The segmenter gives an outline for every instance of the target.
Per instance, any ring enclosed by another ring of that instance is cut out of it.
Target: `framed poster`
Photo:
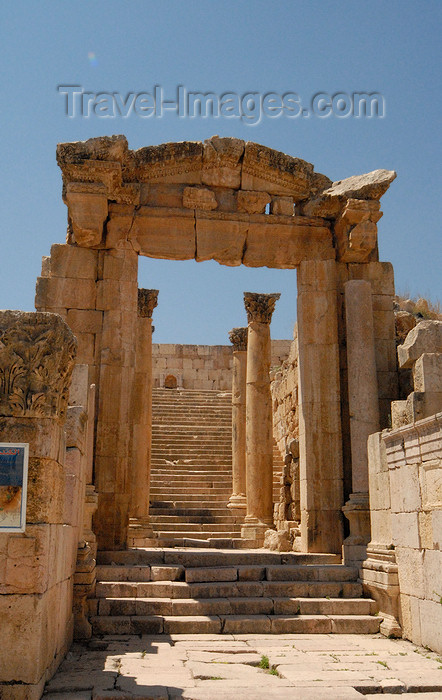
[[[0,532],[25,532],[26,523],[27,475],[28,477],[29,443],[0,443]]]

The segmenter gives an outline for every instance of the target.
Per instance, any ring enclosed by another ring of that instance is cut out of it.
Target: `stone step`
[[[277,615],[340,615],[371,615],[375,613],[376,607],[375,601],[363,598],[343,599],[339,598],[286,598],[245,597],[241,598],[213,598],[196,600],[187,598],[180,599],[166,598],[103,598],[95,599],[93,608],[98,616],[140,616],[161,615],[184,616],[217,615],[252,615],[256,614]]]
[[[308,598],[362,598],[362,585],[354,582],[336,581],[249,581],[205,582],[157,581],[153,582],[99,581],[96,585],[96,590],[95,594],[97,598],[190,598],[194,599],[252,597],[281,598],[295,598],[299,597]]]
[[[169,522],[163,519],[158,522],[152,521],[152,527],[155,523],[155,529],[164,533],[171,532],[187,532],[191,531],[200,534],[200,536],[206,536],[208,532],[214,535],[217,533],[222,533],[234,531],[240,532],[242,522],[219,523],[211,521],[207,523],[200,523],[195,521],[183,522],[178,519],[178,522]]]
[[[130,616],[93,616],[91,620],[93,633],[97,635],[110,634],[126,635],[155,634],[288,634],[374,634],[379,632],[381,618],[361,615],[346,616],[332,615],[298,615],[294,616],[280,615],[225,615],[192,616],[171,616],[167,615],[147,616],[140,615]]]
[[[196,487],[174,486],[166,490],[169,497],[173,500],[175,496],[186,496],[187,494],[191,494],[197,496],[211,495],[219,497],[221,499],[228,499],[231,494],[231,488],[211,487]],[[150,490],[152,498],[156,495],[164,494],[164,489],[157,485],[153,485]]]
[[[197,525],[193,528],[191,523],[189,523],[186,529],[180,530],[155,527],[153,529],[159,539],[173,539],[184,538],[193,540],[203,538],[207,539],[219,536],[224,538],[239,537],[241,530],[241,526],[230,525],[229,527],[225,527],[221,530],[216,530],[215,528],[211,528],[206,531],[202,531]]]
[[[193,515],[159,514],[154,514],[150,513],[150,519],[151,523],[161,524],[186,523],[192,522],[195,523],[206,524],[210,523],[224,525],[232,523],[237,524],[242,524],[244,518],[240,516],[236,516],[227,514],[217,515]]]
[[[210,507],[210,504],[216,505],[220,508],[220,505],[226,505],[227,501],[230,496],[230,493],[220,501],[219,494],[211,496],[207,493],[203,499],[200,494],[194,494],[190,493],[179,494],[180,498],[171,498],[170,492],[164,495],[164,496],[176,503],[180,503],[179,507],[184,508],[198,503],[199,507]],[[164,501],[164,499],[159,497],[163,494],[157,494],[159,498],[155,498],[153,494],[151,494],[151,501],[161,500]]]
[[[149,511],[151,518],[155,516],[178,517],[211,517],[215,518],[222,517],[242,517],[238,516],[226,515],[226,507],[222,508],[218,507],[214,508],[204,508],[200,507],[196,508],[176,508],[169,502],[163,502],[164,505],[160,505],[157,501],[155,506],[150,506]]]
[[[129,566],[138,565],[180,565],[187,567],[257,566],[262,567],[288,565],[311,566],[318,565],[322,566],[340,564],[340,555],[334,554],[289,552],[285,553],[272,552],[265,550],[256,550],[240,552],[220,551],[198,551],[197,549],[188,551],[178,551],[174,549],[150,547],[150,548],[121,550],[117,551],[98,551],[97,556],[97,564],[120,565]]]

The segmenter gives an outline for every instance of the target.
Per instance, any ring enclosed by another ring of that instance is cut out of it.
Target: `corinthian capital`
[[[233,346],[234,351],[247,351],[247,343],[248,327],[243,327],[241,328],[234,328],[229,331],[229,337],[231,342]]]
[[[152,318],[152,314],[154,309],[157,305],[158,301],[158,295],[159,291],[152,289],[148,289],[138,288],[138,315],[145,318]]]
[[[244,301],[247,314],[248,322],[270,323],[276,302],[280,297],[280,293],[265,294],[246,292],[244,292]]]

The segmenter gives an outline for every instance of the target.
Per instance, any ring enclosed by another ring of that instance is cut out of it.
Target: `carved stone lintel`
[[[247,314],[248,322],[254,322],[270,324],[276,302],[280,297],[280,293],[265,294],[246,292],[244,292],[244,301]]]
[[[58,314],[39,312],[0,311],[0,416],[9,416],[54,418],[64,421],[66,414],[70,382],[75,359],[77,343],[74,334]]]
[[[159,291],[152,289],[147,289],[139,288],[138,291],[138,316],[146,318],[152,318],[152,314],[154,309],[158,303],[158,295]]]
[[[229,337],[231,342],[233,346],[234,351],[247,351],[247,340],[248,330],[246,326],[241,328],[234,328],[229,331]]]

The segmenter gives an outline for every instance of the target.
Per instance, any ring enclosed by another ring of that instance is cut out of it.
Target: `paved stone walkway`
[[[135,698],[146,700],[224,700],[311,700],[356,700],[382,693],[384,698],[392,698],[401,693],[406,693],[407,700],[442,699],[442,659],[436,654],[404,640],[390,640],[378,635],[342,635],[294,634],[273,636],[259,635],[193,635],[109,637],[92,641],[87,645],[74,645],[58,672],[47,685],[43,700],[128,700]]]

